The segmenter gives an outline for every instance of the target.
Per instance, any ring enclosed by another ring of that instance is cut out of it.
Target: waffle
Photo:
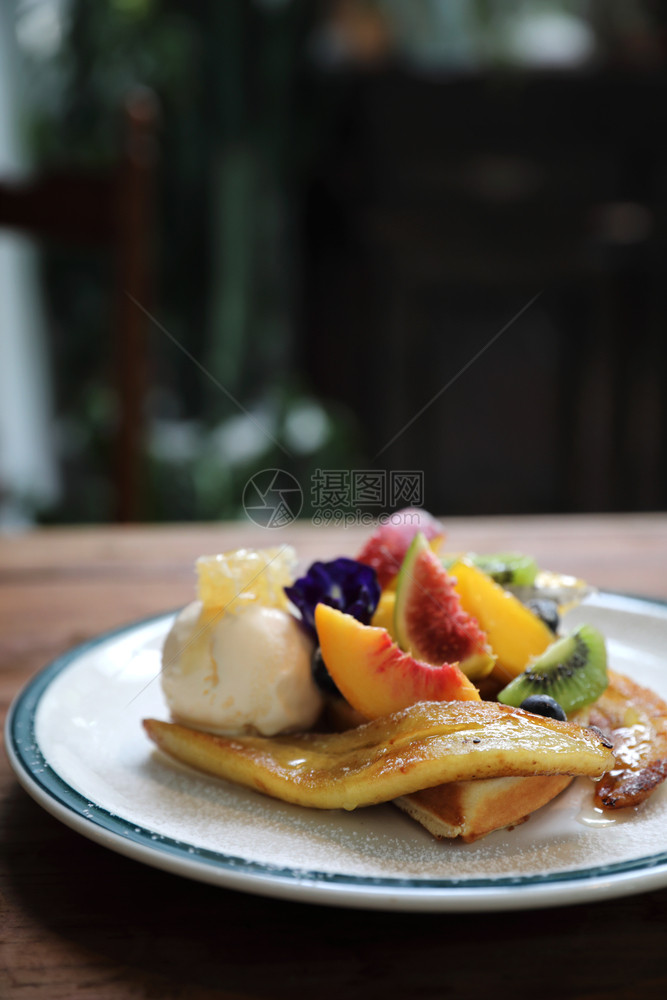
[[[528,819],[531,813],[547,804],[569,785],[573,779],[565,774],[551,776],[505,777],[455,782],[430,788],[394,800],[395,805],[424,827],[437,839],[458,838],[470,843],[498,829],[516,826]],[[359,725],[364,718],[340,698],[330,698],[327,705],[328,722],[331,727],[339,730]],[[580,721],[585,725],[585,718],[581,712]]]
[[[437,839],[460,838],[469,844],[495,830],[515,826],[525,821],[536,810],[547,804],[570,784],[572,777],[565,775],[550,776],[506,777],[456,782],[441,785],[394,800],[394,804],[423,826]]]

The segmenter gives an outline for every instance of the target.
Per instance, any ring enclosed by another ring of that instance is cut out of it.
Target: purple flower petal
[[[314,618],[317,603],[323,603],[349,614],[364,624],[369,623],[379,601],[380,589],[374,569],[347,557],[341,557],[328,562],[313,562],[306,574],[284,590],[288,597],[301,613],[303,623],[309,633],[316,639],[316,632]]]

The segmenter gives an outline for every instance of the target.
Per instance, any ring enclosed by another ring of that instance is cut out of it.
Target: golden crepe
[[[494,702],[447,702],[422,702],[341,733],[300,733],[274,737],[217,735],[154,719],[143,720],[147,733],[163,751],[200,770],[246,786],[288,802],[312,808],[354,808],[388,801],[435,786],[450,787],[451,782],[483,784],[484,780],[507,776],[576,775],[599,777],[615,763],[608,742],[600,733],[577,725],[546,718]]]

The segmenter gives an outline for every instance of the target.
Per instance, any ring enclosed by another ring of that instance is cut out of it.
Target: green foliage
[[[153,384],[148,402],[149,422],[147,516],[158,519],[225,517],[239,513],[243,484],[252,470],[274,464],[307,478],[311,466],[333,460],[348,466],[355,452],[351,442],[357,438],[350,416],[323,409],[328,429],[322,452],[281,450],[305,391],[291,388],[298,380],[294,344],[295,300],[299,269],[299,247],[294,235],[294,208],[311,153],[326,136],[331,114],[317,106],[303,77],[305,42],[318,7],[303,0],[279,4],[226,0],[195,0],[187,5],[174,0],[72,0],[60,49],[48,58],[32,58],[30,76],[34,108],[33,145],[39,163],[95,166],[114,163],[118,147],[119,112],[126,94],[138,83],[155,91],[161,108],[157,251],[157,294],[150,307],[169,338],[156,325],[151,340]],[[112,358],[110,306],[111,262],[92,251],[83,253],[57,248],[45,255],[45,277],[53,328],[55,372],[67,489],[63,504],[45,517],[63,520],[95,520],[108,515],[112,488],[109,458],[114,421],[90,404],[107,396]],[[231,432],[245,433],[246,412],[269,414],[276,442],[230,457],[228,446]]]

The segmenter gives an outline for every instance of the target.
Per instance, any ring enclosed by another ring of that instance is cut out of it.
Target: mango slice
[[[504,685],[523,672],[531,659],[542,654],[554,640],[554,635],[544,623],[512,594],[504,589],[476,567],[463,561],[457,561],[448,572],[457,579],[455,588],[460,597],[463,608],[476,619],[487,636],[490,646],[498,659],[491,674]]]
[[[395,590],[386,590],[382,592],[379,602],[371,621],[371,625],[374,627],[384,628],[389,634],[394,641],[396,641],[396,637],[394,633],[394,613],[396,601],[396,591]]]
[[[495,703],[474,702],[424,702],[343,733],[327,734],[306,733],[271,738],[219,736],[152,719],[143,720],[147,734],[164,752],[197,769],[291,803],[307,807],[352,809],[385,801],[446,782],[480,778],[542,774],[583,774],[600,777],[615,761],[599,733],[568,723],[558,722]]]

